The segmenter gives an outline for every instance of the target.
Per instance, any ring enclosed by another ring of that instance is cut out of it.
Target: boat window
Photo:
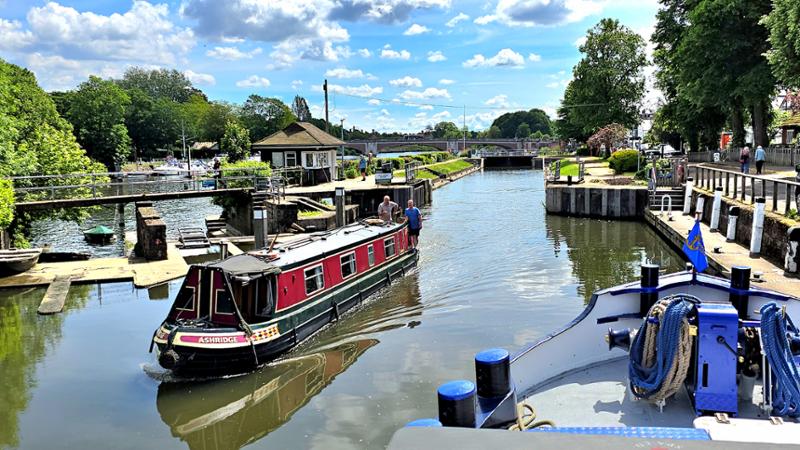
[[[255,314],[262,317],[268,317],[271,315],[274,303],[274,279],[270,278],[257,280],[258,286],[255,307]]]
[[[214,314],[234,314],[235,311],[233,303],[226,289],[217,289],[215,293],[216,299],[215,303],[215,307]]]
[[[324,282],[323,269],[322,264],[314,267],[304,270],[305,280],[306,295],[316,292],[324,288]]]
[[[175,305],[176,309],[181,310],[190,311],[194,311],[195,307],[194,301],[195,301],[195,286],[184,286],[180,291],[175,301]]]
[[[356,260],[355,253],[348,253],[340,258],[342,278],[347,278],[351,276],[356,273]]]
[[[391,238],[387,238],[384,242],[385,257],[388,259],[389,258],[395,255],[395,239],[396,238],[392,237]]]
[[[374,266],[375,262],[374,250],[374,246],[369,244],[368,249],[368,261],[369,267],[370,267]]]

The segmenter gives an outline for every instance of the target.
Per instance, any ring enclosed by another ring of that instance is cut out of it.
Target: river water
[[[682,259],[643,224],[545,216],[542,173],[535,171],[478,172],[435,191],[433,206],[425,210],[419,269],[374,296],[369,302],[297,348],[286,358],[249,375],[215,381],[176,383],[158,369],[153,355],[147,353],[150,336],[168,311],[180,281],[150,290],[137,290],[129,283],[72,286],[64,314],[42,317],[35,314],[43,289],[3,291],[0,296],[0,447],[43,448],[166,448],[223,449],[240,447],[294,449],[384,448],[396,430],[412,419],[436,416],[436,386],[455,378],[474,379],[472,357],[480,349],[497,346],[514,350],[569,322],[579,313],[594,290],[636,279],[640,262],[650,261],[674,271],[682,267]]]

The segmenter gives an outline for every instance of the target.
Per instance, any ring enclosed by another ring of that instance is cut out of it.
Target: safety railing
[[[772,212],[787,214],[792,208],[793,202],[796,210],[800,194],[800,183],[794,181],[771,178],[759,175],[753,175],[701,165],[697,165],[692,168],[696,186],[711,191],[715,191],[717,187],[722,187],[724,197],[753,204],[756,198],[761,197],[765,198],[767,207]]]
[[[419,161],[410,161],[405,163],[404,167],[405,177],[406,182],[409,182],[415,180],[417,175],[417,171],[419,166]]]
[[[489,150],[479,149],[481,150],[476,150],[473,154],[474,157],[482,158],[487,157],[505,157],[528,156],[538,156],[538,151],[536,150],[518,149],[520,150]]]

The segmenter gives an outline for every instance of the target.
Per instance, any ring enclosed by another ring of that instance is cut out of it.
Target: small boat
[[[87,242],[95,244],[106,244],[111,242],[115,238],[115,234],[114,230],[108,227],[102,225],[98,225],[90,229],[84,231],[84,236]]]
[[[407,224],[375,225],[357,223],[328,232],[318,233],[277,246],[274,251],[259,250],[230,257],[224,260],[191,266],[166,318],[153,334],[151,349],[156,345],[159,364],[179,376],[216,376],[247,372],[273,360],[313,334],[328,323],[338,320],[344,312],[364,301],[369,295],[415,267],[419,255],[408,249]]]
[[[800,444],[800,424],[795,419],[800,413],[800,333],[791,320],[800,318],[800,300],[780,293],[750,286],[750,268],[734,266],[730,280],[688,271],[661,276],[657,265],[644,265],[640,281],[595,292],[585,310],[567,326],[512,354],[504,349],[489,349],[474,356],[476,382],[460,380],[442,384],[437,391],[438,418],[417,420],[396,434],[389,449],[427,449],[447,440],[449,447],[489,448],[494,447],[541,448],[619,448],[704,448],[705,444],[686,441],[728,441],[726,449],[768,448],[772,444]],[[522,429],[531,433],[492,433],[489,429]]]
[[[30,269],[37,263],[42,252],[42,249],[12,249],[10,250],[0,250],[0,275],[10,275],[24,272]]]

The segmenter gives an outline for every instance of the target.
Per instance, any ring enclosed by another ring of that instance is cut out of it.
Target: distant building
[[[779,127],[780,131],[778,138],[780,145],[790,145],[795,143],[800,133],[800,113],[795,113],[781,123]]]
[[[270,162],[272,166],[277,168],[301,166],[303,170],[303,184],[312,185],[333,180],[332,174],[335,174],[336,154],[338,149],[344,142],[307,122],[295,122],[281,130],[251,145],[252,153],[260,152],[262,161]]]
[[[194,142],[190,148],[192,157],[211,157],[216,156],[219,152],[219,147],[218,143],[214,142]]]

